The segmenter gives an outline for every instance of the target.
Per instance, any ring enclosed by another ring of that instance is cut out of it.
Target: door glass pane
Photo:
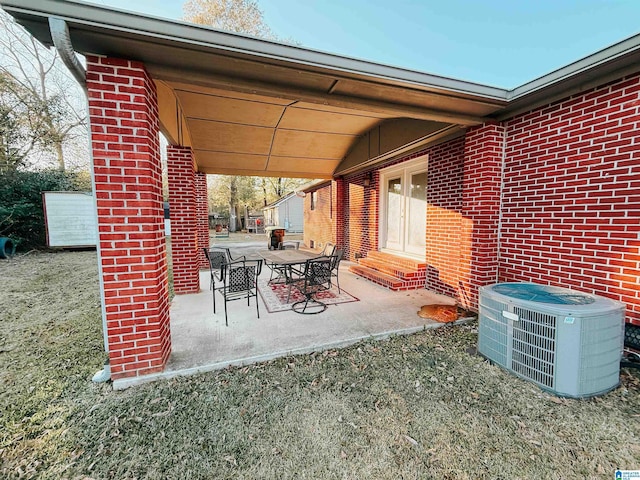
[[[402,183],[400,178],[396,178],[388,180],[387,191],[387,242],[396,243],[400,242],[401,223],[402,203]]]
[[[415,247],[422,247],[426,246],[426,214],[427,192],[426,183],[427,185],[427,172],[411,174],[410,178],[411,182],[410,189],[408,224],[408,235],[407,244]]]

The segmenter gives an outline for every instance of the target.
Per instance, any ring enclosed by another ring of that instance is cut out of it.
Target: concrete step
[[[388,262],[377,259],[373,257],[367,257],[359,260],[359,264],[366,267],[398,278],[402,280],[410,280],[420,278],[426,278],[426,269],[417,269],[410,267],[395,265]]]
[[[349,271],[367,279],[377,284],[391,289],[392,290],[399,290],[403,285],[403,281],[395,276],[388,275],[377,270],[358,264],[349,267]]]
[[[413,290],[418,289],[425,288],[425,278],[421,278],[406,280],[402,280],[398,278],[361,265],[355,265],[348,268],[351,272],[375,283],[395,291]]]
[[[366,258],[405,268],[417,270],[426,270],[427,266],[426,261],[397,256],[389,253],[377,251],[369,251],[366,256]]]

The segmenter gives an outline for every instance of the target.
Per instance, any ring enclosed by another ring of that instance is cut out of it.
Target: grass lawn
[[[451,479],[556,479],[613,478],[615,468],[640,469],[640,376],[637,371],[622,371],[621,386],[603,397],[583,400],[558,399],[466,352],[477,342],[475,326],[448,328],[381,342],[366,342],[347,349],[276,360],[269,363],[149,384],[116,393],[109,384],[92,384],[91,378],[104,361],[95,251],[67,253],[35,253],[0,261],[0,478],[187,479],[401,479],[426,478]]]

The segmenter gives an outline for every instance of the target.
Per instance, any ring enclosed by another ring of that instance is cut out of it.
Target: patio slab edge
[[[112,382],[113,390],[122,390],[160,380],[166,380],[182,376],[188,376],[233,367],[238,367],[265,362],[284,357],[298,355],[303,355],[336,348],[344,348],[366,340],[383,340],[393,336],[411,335],[419,332],[442,327],[447,324],[431,323],[419,326],[376,333],[351,338],[312,346],[274,352],[266,354],[223,361],[205,365],[177,370],[169,371],[137,377],[118,379]],[[470,319],[465,318],[455,321],[453,325],[467,323]]]

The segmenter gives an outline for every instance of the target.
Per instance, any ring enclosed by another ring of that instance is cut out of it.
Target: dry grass
[[[379,479],[612,478],[614,468],[640,468],[640,379],[637,372],[623,372],[621,387],[600,398],[584,400],[560,400],[465,352],[477,342],[474,326],[450,328],[381,342],[369,342],[347,349],[278,360],[265,364],[161,382],[114,393],[109,385],[95,385],[89,380],[104,361],[94,252],[39,253],[0,262],[0,432],[1,478],[148,478],[297,479],[372,478]]]

